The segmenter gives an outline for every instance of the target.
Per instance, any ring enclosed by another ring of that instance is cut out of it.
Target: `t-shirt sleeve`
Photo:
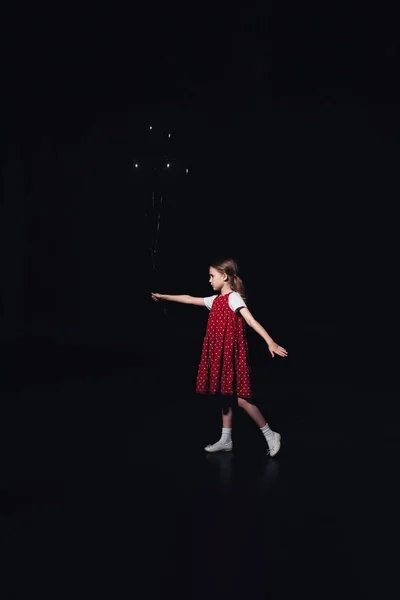
[[[208,310],[211,310],[212,305],[214,301],[217,296],[218,295],[212,295],[214,296],[206,297],[204,299],[204,303]]]
[[[229,305],[231,309],[235,312],[240,308],[247,308],[247,306],[245,302],[238,292],[232,292],[229,296]]]

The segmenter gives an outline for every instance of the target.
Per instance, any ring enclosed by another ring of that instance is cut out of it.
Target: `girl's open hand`
[[[151,293],[152,299],[154,301],[158,301],[162,300],[162,294],[156,293]]]
[[[276,354],[283,357],[287,357],[288,353],[283,347],[279,346],[276,342],[272,342],[272,343],[268,345],[271,354],[273,358]]]

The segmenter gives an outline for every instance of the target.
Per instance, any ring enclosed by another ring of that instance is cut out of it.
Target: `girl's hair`
[[[246,301],[246,293],[244,285],[242,280],[239,276],[239,269],[238,265],[234,259],[230,258],[226,258],[213,261],[210,266],[214,268],[222,274],[226,274],[228,276],[230,285],[233,290],[239,293],[242,298]]]

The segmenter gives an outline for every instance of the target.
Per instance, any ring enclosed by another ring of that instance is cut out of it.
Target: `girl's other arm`
[[[280,346],[272,339],[268,333],[256,319],[255,319],[247,307],[240,309],[240,313],[250,327],[251,327],[265,340],[268,345],[270,352],[273,358],[275,353],[285,358],[288,354],[286,350]]]
[[[152,293],[152,298],[154,301],[158,301],[162,300],[166,301],[170,301],[187,304],[191,304],[205,307],[204,299],[200,297],[195,297],[188,295],[170,295],[166,294]]]

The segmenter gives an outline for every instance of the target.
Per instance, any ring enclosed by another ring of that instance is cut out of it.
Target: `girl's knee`
[[[245,399],[238,397],[238,404],[241,408],[245,408],[248,404],[248,403]]]

